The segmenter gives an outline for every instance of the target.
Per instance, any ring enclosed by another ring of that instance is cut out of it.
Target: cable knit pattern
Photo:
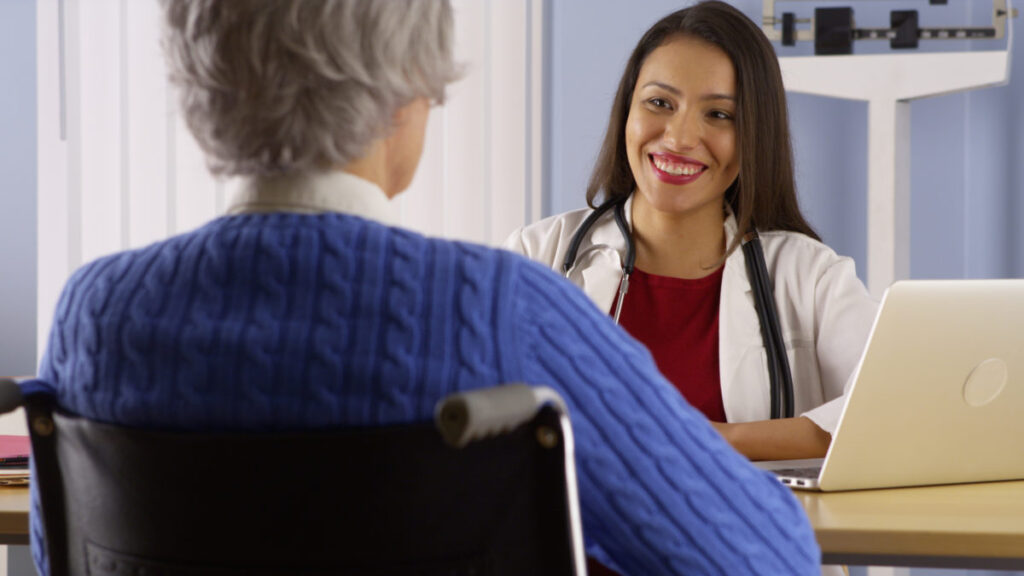
[[[339,410],[343,390],[339,376],[344,373],[345,361],[350,349],[350,328],[345,319],[351,309],[353,300],[354,256],[344,247],[352,243],[351,230],[340,233],[331,233],[319,227],[317,240],[322,247],[321,258],[317,265],[316,284],[318,288],[311,312],[321,321],[312,325],[309,349],[307,353],[308,375],[306,382],[309,400],[303,420],[311,427],[330,426]]]
[[[493,258],[488,259],[482,250],[467,246],[460,247],[458,260],[458,277],[460,284],[458,292],[457,325],[459,329],[457,346],[460,370],[457,388],[462,389],[474,387],[476,382],[491,375],[495,366],[488,347],[493,320],[487,290],[496,273],[493,267],[496,262]]]
[[[421,287],[423,276],[422,264],[424,260],[423,247],[410,233],[396,232],[393,236],[393,255],[388,263],[388,271],[392,280],[386,287],[386,306],[384,310],[387,329],[384,335],[383,358],[381,381],[394,383],[379,390],[382,399],[377,417],[384,421],[399,420],[414,412],[417,398],[414,393],[415,383],[419,376],[415,359],[420,356],[422,307]]]
[[[556,388],[567,400],[576,436],[580,493],[588,552],[627,574],[818,574],[818,550],[805,516],[788,489],[732,451],[702,417],[658,373],[647,351],[597,311],[582,293],[547,270],[510,253],[432,239],[346,215],[267,214],[220,218],[193,232],[142,249],[107,257],[85,266],[72,277],[61,297],[40,375],[56,387],[62,407],[98,420],[145,427],[193,430],[301,429],[382,424],[431,418],[434,402],[449,392],[510,382],[542,384]],[[48,574],[34,494],[31,540],[41,574]]]

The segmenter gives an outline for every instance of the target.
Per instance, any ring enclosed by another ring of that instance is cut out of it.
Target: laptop
[[[827,455],[824,459],[757,463],[760,467],[775,472],[783,483],[798,489],[830,491],[1024,479],[1024,341],[1024,280],[940,280],[896,282],[885,294]]]

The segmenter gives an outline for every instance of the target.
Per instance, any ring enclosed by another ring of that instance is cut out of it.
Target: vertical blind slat
[[[129,168],[127,213],[129,221],[128,248],[141,247],[168,236],[171,230],[166,216],[167,198],[167,93],[166,68],[159,43],[152,40],[160,36],[161,17],[158,5],[152,2],[141,2],[134,0],[123,0],[126,4],[125,18],[128,32],[127,45],[127,66],[131,80],[128,87],[127,109],[129,130],[125,145],[128,150],[131,164]]]
[[[443,147],[443,116],[440,109],[436,108],[430,111],[424,142],[423,153],[417,170],[409,188],[395,199],[401,206],[401,224],[426,235],[435,236],[443,236],[443,203],[438,196],[443,187],[443,163],[445,155]]]
[[[80,142],[86,144],[81,147],[81,196],[82,258],[87,262],[120,249],[121,195],[121,129],[120,6],[118,0],[90,0],[86,8],[79,11],[80,34],[81,124]]]
[[[178,184],[176,165],[177,165],[178,116],[176,102],[176,91],[171,87],[167,92],[164,102],[165,108],[165,129],[166,139],[165,143],[166,161],[164,167],[164,173],[166,178],[165,189],[165,209],[166,228],[168,235],[173,234],[178,228],[178,213],[177,206]]]
[[[456,60],[465,66],[465,76],[449,88],[445,128],[446,153],[445,158],[446,188],[441,192],[445,209],[445,236],[461,240],[486,242],[484,222],[485,207],[484,196],[487,190],[485,179],[485,165],[486,145],[482,138],[487,120],[484,102],[484,69],[485,36],[488,32],[484,25],[485,19],[484,3],[478,0],[458,0],[452,3],[455,11]]]
[[[490,59],[488,69],[494,71],[490,76],[490,147],[491,160],[490,187],[492,191],[489,215],[490,220],[488,243],[497,244],[516,228],[524,224],[524,208],[527,190],[526,157],[527,110],[526,89],[527,22],[525,2],[493,2],[491,10]]]
[[[51,223],[60,226],[67,226],[67,244],[63,248],[66,252],[67,269],[60,271],[66,275],[78,267],[83,263],[83,232],[81,212],[82,208],[82,163],[81,112],[82,108],[80,99],[81,87],[81,51],[77,49],[80,43],[80,27],[79,22],[80,0],[65,0],[64,23],[65,102],[66,106],[66,181],[60,184],[55,193],[61,196],[67,207],[63,220],[55,220]]]
[[[482,0],[484,11],[480,29],[488,30],[484,36],[483,59],[480,66],[483,78],[483,116],[481,121],[482,129],[482,148],[484,152],[482,164],[484,177],[480,195],[483,199],[483,207],[479,217],[483,225],[480,241],[485,241],[492,236],[491,222],[492,200],[495,195],[504,191],[495,190],[495,183],[492,177],[493,167],[493,143],[492,139],[494,131],[493,120],[494,114],[492,92],[493,77],[492,43],[494,36],[492,13],[493,0]]]
[[[527,173],[530,180],[529,196],[526,200],[527,212],[525,216],[527,223],[539,220],[542,216],[543,192],[543,159],[544,103],[543,99],[544,47],[544,0],[528,0],[529,6],[527,29],[527,41],[531,44],[528,53],[528,72],[526,80],[529,92],[529,98],[527,119],[530,123],[528,147],[529,160],[527,164]]]
[[[37,174],[37,248],[38,252],[37,273],[37,328],[49,327],[63,281],[69,268],[69,204],[67,196],[68,179],[67,153],[69,142],[66,137],[64,118],[66,104],[62,99],[62,94],[66,89],[62,76],[60,53],[65,22],[60,16],[58,0],[37,0],[37,40],[36,49],[38,70],[37,79],[37,156],[39,163]],[[37,332],[37,356],[44,350],[48,333],[40,328]]]
[[[172,233],[180,233],[197,228],[216,215],[216,185],[214,179],[207,171],[204,157],[197,143],[188,130],[183,118],[179,115],[175,126],[176,136],[175,165],[168,168],[176,172],[175,208],[176,212],[176,228]]]
[[[120,104],[119,108],[120,122],[120,168],[119,191],[120,219],[118,223],[119,237],[118,245],[120,249],[128,248],[130,243],[130,229],[132,204],[130,182],[132,171],[132,149],[130,145],[130,137],[131,123],[130,112],[132,101],[130,97],[130,87],[134,78],[130,71],[130,58],[133,52],[129,47],[128,30],[128,9],[127,0],[119,0],[118,7],[120,25],[118,30],[119,52],[119,86]]]

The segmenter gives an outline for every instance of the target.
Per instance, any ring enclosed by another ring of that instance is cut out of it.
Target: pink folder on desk
[[[0,435],[0,466],[15,466],[19,465],[23,466],[27,465],[30,452],[30,441],[28,436],[10,435]]]

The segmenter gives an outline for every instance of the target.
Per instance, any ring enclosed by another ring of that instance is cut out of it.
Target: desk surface
[[[933,566],[956,568],[1024,569],[1024,481],[945,486],[825,493],[794,491],[808,513],[826,562],[859,565]],[[1,487],[0,492],[0,544],[28,544],[29,489],[24,487]]]
[[[25,545],[29,543],[29,530],[28,517],[30,502],[28,487],[0,487],[0,545],[15,544]]]
[[[794,491],[810,518],[826,563],[862,565],[934,566],[956,568],[1023,569],[1024,565],[1024,481],[826,493]]]

